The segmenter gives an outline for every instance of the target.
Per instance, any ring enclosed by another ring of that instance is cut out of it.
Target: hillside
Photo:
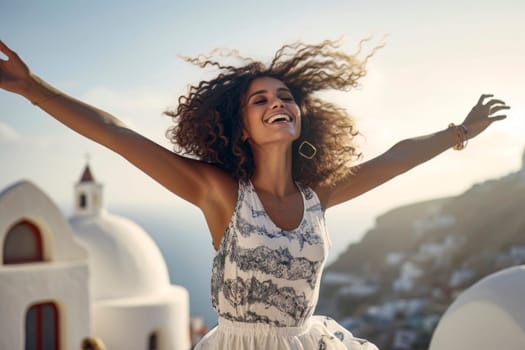
[[[488,274],[503,268],[525,263],[525,166],[520,171],[476,185],[458,196],[427,201],[396,208],[378,217],[373,228],[368,231],[360,242],[351,245],[326,270],[322,283],[318,312],[332,314],[348,328],[360,336],[372,338],[381,349],[425,349],[435,326],[442,314],[459,293]]]
[[[497,180],[492,180],[476,185],[466,192],[456,197],[438,199],[409,205],[394,209],[378,217],[374,227],[366,233],[360,242],[351,245],[326,270],[331,271],[361,273],[371,270],[381,270],[385,262],[385,256],[391,253],[415,254],[422,244],[444,241],[449,235],[466,240],[457,254],[466,257],[482,254],[494,255],[513,245],[525,245],[525,178],[516,173]]]

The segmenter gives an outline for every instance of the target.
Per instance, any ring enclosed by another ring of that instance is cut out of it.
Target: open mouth
[[[291,116],[284,114],[277,114],[272,116],[265,121],[265,123],[271,124],[278,123],[285,123],[292,122],[292,120],[293,120]]]

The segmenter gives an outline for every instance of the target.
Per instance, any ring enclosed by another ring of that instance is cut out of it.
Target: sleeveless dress
[[[211,287],[212,295],[212,304],[219,316],[218,325],[207,333],[196,346],[195,350],[227,349],[238,350],[261,350],[266,349],[285,350],[378,350],[375,345],[363,339],[353,337],[351,333],[329,317],[312,316],[318,299],[321,273],[331,244],[325,228],[324,213],[315,191],[297,184],[303,198],[304,208],[302,221],[295,230],[285,231],[276,226],[267,214],[251,182],[240,182],[235,210],[223,237],[213,262]]]

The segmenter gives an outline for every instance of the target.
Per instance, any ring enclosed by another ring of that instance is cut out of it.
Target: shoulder
[[[235,210],[238,194],[239,182],[229,174],[217,168],[217,172],[209,176],[208,185],[208,189],[202,201],[199,206],[205,218],[212,237],[214,247],[217,249],[226,229]]]
[[[312,186],[313,192],[314,190],[318,197],[323,210],[325,210],[333,206],[350,199],[354,197],[351,195],[344,195],[348,192],[351,192],[353,188],[357,166],[356,165],[338,178],[327,183],[323,183]]]
[[[239,181],[235,179],[232,175],[218,168],[213,167],[216,168],[210,172],[208,179],[208,184],[205,199],[205,201],[210,202],[214,204],[227,203],[235,202],[239,186]]]
[[[331,195],[330,187],[328,186],[316,185],[318,186],[306,187],[310,190],[314,193],[315,193],[318,199],[323,210],[326,210],[328,207],[329,199]]]

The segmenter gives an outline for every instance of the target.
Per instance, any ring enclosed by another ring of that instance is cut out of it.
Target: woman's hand
[[[0,88],[19,94],[24,96],[28,94],[31,86],[31,72],[26,64],[21,60],[19,56],[1,41],[0,42],[0,52],[6,56],[8,60],[0,58]]]
[[[484,105],[484,100],[488,98],[492,98],[493,94],[484,94],[479,97],[478,103],[474,106],[465,119],[462,124],[467,128],[468,132],[467,136],[469,139],[475,137],[487,128],[491,124],[496,121],[502,120],[506,118],[506,115],[500,115],[502,114],[494,115],[494,114],[502,110],[510,109],[510,106],[507,106],[504,101],[497,99],[491,99],[486,103]]]

